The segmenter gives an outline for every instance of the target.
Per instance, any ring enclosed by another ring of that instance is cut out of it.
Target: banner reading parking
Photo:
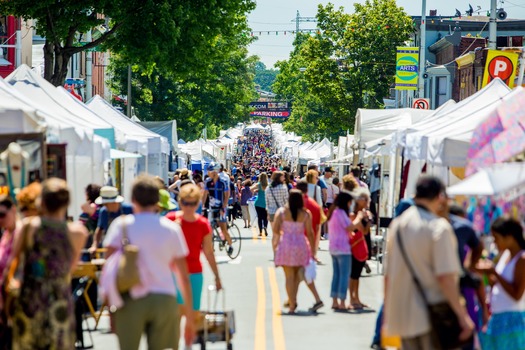
[[[397,47],[396,66],[395,89],[400,90],[416,90],[418,86],[419,64],[419,47]]]
[[[483,79],[483,87],[490,83],[493,79],[498,78],[502,79],[510,88],[514,88],[518,60],[519,56],[517,53],[494,50],[488,50],[486,64]]]

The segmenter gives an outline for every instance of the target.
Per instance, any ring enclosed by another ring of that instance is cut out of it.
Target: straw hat
[[[100,190],[100,195],[95,201],[96,204],[99,205],[110,203],[122,203],[125,199],[121,196],[120,196],[117,188],[110,186],[103,186]]]

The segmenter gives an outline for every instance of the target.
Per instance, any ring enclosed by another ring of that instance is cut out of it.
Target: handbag
[[[130,244],[129,238],[127,232],[127,226],[124,219],[122,220],[123,224],[122,231],[122,254],[120,258],[117,273],[117,288],[120,293],[126,293],[134,286],[140,283],[140,277],[137,262],[139,251],[139,247],[135,245]]]
[[[435,304],[429,304],[427,300],[423,289],[416,275],[414,270],[407,257],[401,237],[400,232],[397,232],[397,240],[404,260],[411,274],[417,290],[423,299],[427,307],[430,322],[432,330],[431,330],[434,343],[440,349],[446,350],[451,349],[461,348],[469,343],[471,339],[464,341],[460,341],[459,336],[462,330],[458,318],[448,302],[442,302]]]
[[[361,236],[357,238],[357,234],[350,238],[351,250],[352,254],[355,258],[357,260],[361,262],[367,261],[368,257],[368,247],[366,243],[365,238],[363,234],[361,234]]]

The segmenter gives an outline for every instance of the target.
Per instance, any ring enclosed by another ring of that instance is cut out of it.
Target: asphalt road
[[[327,241],[322,241],[319,256],[323,264],[318,266],[316,285],[325,305],[316,315],[307,311],[314,303],[313,297],[304,283],[300,287],[298,301],[298,311],[296,315],[289,315],[283,306],[286,296],[283,270],[275,267],[272,260],[271,237],[258,238],[254,230],[243,228],[242,220],[237,220],[243,240],[240,256],[232,262],[223,252],[216,252],[225,293],[226,304],[225,309],[234,311],[235,317],[236,332],[232,340],[233,350],[293,350],[326,349],[369,349],[375,324],[376,312],[381,302],[383,284],[381,275],[377,274],[375,261],[369,262],[372,269],[371,275],[364,272],[360,284],[360,297],[363,302],[371,306],[371,309],[358,313],[342,313],[331,311],[331,301],[329,297],[332,274],[331,258],[327,250]],[[109,316],[103,316],[97,331],[92,333],[95,349],[108,350],[118,349],[117,337],[109,332]],[[207,343],[206,349],[226,349],[225,342]],[[213,275],[205,264],[205,287],[213,282]],[[213,308],[214,295],[210,295],[212,305],[208,306],[206,290],[203,294],[202,306],[206,309]],[[86,331],[84,335],[86,344],[90,344],[89,336]],[[147,349],[144,337],[140,349]],[[222,299],[219,297],[218,308],[222,310]],[[200,349],[199,345],[194,345],[192,349]]]

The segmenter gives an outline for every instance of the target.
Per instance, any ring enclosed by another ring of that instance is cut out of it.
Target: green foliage
[[[132,104],[138,117],[143,121],[166,120],[177,120],[179,137],[188,140],[193,140],[199,137],[202,131],[206,126],[209,139],[217,137],[219,130],[232,126],[239,122],[247,120],[249,113],[249,104],[256,96],[253,80],[256,58],[248,56],[246,46],[250,40],[241,33],[231,38],[222,38],[214,44],[215,54],[214,59],[206,70],[202,69],[180,76],[168,70],[164,70],[159,67],[154,67],[150,70],[137,65],[133,66],[132,91]],[[111,84],[113,92],[117,95],[127,95],[127,65],[124,59],[118,57],[113,60],[110,69],[113,73]],[[238,43],[233,46],[232,42]]]
[[[255,3],[251,0],[84,0],[17,0],[15,1],[0,1],[0,12],[37,21],[35,27],[38,34],[46,38],[45,51],[45,78],[57,85],[63,84],[67,71],[67,65],[72,55],[101,44],[119,55],[125,62],[141,66],[141,70],[151,72],[156,67],[164,71],[175,72],[179,75],[193,73],[198,70],[205,71],[218,54],[215,47],[222,37],[231,37],[248,29],[245,14],[255,8]],[[103,16],[109,19],[109,30],[102,29],[103,34],[90,43],[84,45],[78,42],[78,35],[103,24]],[[222,41],[227,44],[236,45],[236,42]]]
[[[255,84],[259,86],[261,90],[266,91],[272,92],[272,86],[275,81],[276,77],[278,73],[278,70],[272,69],[267,69],[264,63],[259,61],[255,66]]]
[[[335,9],[331,3],[326,6],[319,5],[317,17],[319,32],[315,35],[298,35],[294,44],[294,50],[287,61],[279,61],[276,65],[280,70],[273,87],[279,98],[285,99],[293,102],[292,115],[285,124],[285,129],[296,132],[309,141],[325,136],[333,139],[349,130],[353,132],[357,108],[382,108],[382,98],[388,96],[389,88],[394,83],[396,47],[404,44],[413,30],[411,18],[404,12],[403,8],[397,6],[395,0],[368,0],[363,4],[354,4],[355,10],[353,14],[346,14],[343,8]]]

